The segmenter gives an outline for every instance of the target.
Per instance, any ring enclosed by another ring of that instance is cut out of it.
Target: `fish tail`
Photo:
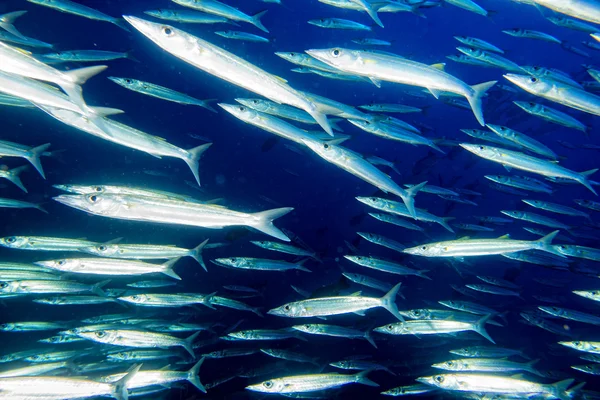
[[[100,296],[105,297],[106,295],[106,293],[101,288],[108,284],[111,280],[105,280],[93,285],[90,291],[95,294]]]
[[[188,371],[187,376],[187,380],[192,384],[199,390],[205,393],[207,392],[204,386],[201,382],[199,376],[199,371],[200,367],[204,361],[206,357],[203,357]]]
[[[373,370],[369,370],[367,371],[362,371],[358,373],[355,376],[357,384],[358,383],[369,386],[377,387],[380,385],[368,378],[367,375]]]
[[[131,32],[127,23],[123,18],[116,18],[111,22],[117,26],[122,29],[128,32]]]
[[[303,265],[307,260],[308,262],[309,258],[306,258],[302,260],[296,263],[295,262],[296,267],[295,269],[307,272],[312,272],[311,270],[303,266],[305,265]]]
[[[268,10],[264,10],[252,16],[252,24],[258,28],[259,29],[267,33],[269,33],[268,29],[265,27],[260,19],[268,12]]]
[[[577,179],[576,180],[587,188],[593,193],[597,196],[597,193],[591,185],[588,179],[586,178],[591,175],[598,171],[598,169],[593,169],[587,171],[581,172],[579,178]]]
[[[61,83],[60,86],[68,96],[71,101],[81,109],[82,113],[88,114],[89,113],[95,113],[85,102],[83,97],[81,84],[82,86],[87,80],[105,70],[108,66],[102,65],[86,67],[64,72],[62,73],[69,78],[67,82]]]
[[[337,132],[342,132],[344,131],[343,128],[339,127],[337,124],[341,121],[343,121],[343,119],[335,118],[331,118],[330,120],[329,118],[329,123],[333,130]]]
[[[200,331],[198,331],[190,336],[184,340],[182,340],[181,345],[185,350],[189,352],[192,357],[195,358],[195,354],[192,346],[194,341],[200,333]]]
[[[485,328],[485,326],[487,322],[493,316],[490,314],[488,314],[483,317],[473,324],[473,330],[488,340],[495,345],[495,341],[490,337]]]
[[[12,170],[7,171],[7,174],[6,179],[7,179],[11,182],[17,186],[26,193],[28,193],[27,189],[24,186],[21,180],[19,175],[29,167],[25,165],[20,167],[19,167],[11,169]]]
[[[498,82],[496,81],[490,81],[481,84],[470,86],[473,92],[470,96],[466,96],[468,101],[474,114],[481,126],[485,126],[485,123],[483,115],[482,108],[481,100],[485,93]]]
[[[372,6],[368,6],[364,9],[373,20],[376,24],[382,28],[384,28],[384,26],[377,13],[373,8]]]
[[[327,133],[331,136],[334,136],[333,132],[326,115],[321,111],[316,109],[314,110],[310,109],[312,110],[306,110],[324,130]]]
[[[17,11],[8,13],[2,15],[3,22],[0,22],[0,28],[1,28],[18,37],[22,39],[28,39],[23,35],[15,28],[13,24],[17,18],[18,18],[28,12],[26,11]]]
[[[40,174],[44,179],[46,179],[41,163],[40,158],[41,154],[49,148],[51,144],[47,143],[31,149],[26,153],[26,158],[34,167]]]
[[[364,336],[367,341],[376,349],[378,348],[371,334],[371,330],[370,329],[365,332],[365,336]]]
[[[47,214],[48,214],[48,212],[44,207],[43,209],[43,204],[45,203],[41,203],[39,204],[34,204],[34,208],[38,209],[38,210],[43,212]]]
[[[253,215],[257,221],[252,225],[252,227],[266,234],[287,242],[291,241],[281,230],[273,225],[273,221],[278,218],[282,217],[290,212],[295,208],[291,207],[283,207],[285,208],[280,208],[268,210],[262,212],[254,213]]]
[[[217,113],[219,112],[209,104],[215,102],[219,100],[215,98],[210,98],[212,99],[207,99],[199,101],[197,104],[197,105],[206,109],[212,112]]]
[[[558,256],[562,258],[566,258],[566,256],[554,248],[552,244],[553,239],[558,235],[559,231],[560,230],[556,230],[541,238],[535,241],[537,245],[539,250],[545,251]]]
[[[428,280],[432,280],[432,278],[425,274],[430,271],[428,270],[417,270],[417,276]]]
[[[204,297],[202,305],[214,310],[215,308],[212,303],[213,299],[213,298],[217,293],[216,291],[205,296]]]
[[[100,117],[104,117],[112,115],[121,114],[125,113],[124,112],[124,111],[119,109],[106,107],[89,107],[89,110],[96,115]]]
[[[567,379],[548,385],[550,393],[557,398],[563,400],[568,400],[572,398],[567,391],[568,387],[574,382],[574,379]]]
[[[177,257],[172,259],[161,265],[163,265],[164,269],[160,272],[172,278],[179,280],[181,280],[181,278],[173,269],[174,264],[178,261],[179,261],[180,257]]]
[[[137,63],[141,63],[140,62],[133,54],[134,50],[129,50],[125,52],[125,54],[126,58]]]
[[[191,170],[199,187],[201,186],[199,172],[199,161],[203,154],[213,143],[207,143],[202,145],[195,147],[186,151],[186,157],[182,160],[184,160]]]
[[[452,220],[455,218],[453,217],[443,217],[439,222],[439,224],[445,228],[447,230],[452,233],[454,233],[454,230],[448,225],[448,221]]]
[[[201,243],[196,247],[190,251],[189,256],[190,256],[196,260],[202,267],[207,272],[207,268],[202,258],[202,251],[205,245],[208,243],[209,239],[207,239]]]
[[[414,205],[414,198],[417,194],[427,183],[427,180],[421,183],[413,186],[409,188],[405,189],[406,195],[401,197],[403,201],[406,206],[408,211],[413,218],[416,219],[416,211]]]
[[[130,368],[128,370],[125,376],[120,379],[112,384],[113,390],[113,396],[118,400],[127,400],[128,398],[127,384],[137,373],[141,369],[142,364],[137,364],[139,365],[134,365]]]
[[[393,287],[386,295],[381,298],[381,305],[385,308],[397,318],[401,321],[405,321],[403,317],[399,312],[395,300],[398,293],[402,284],[401,282]]]

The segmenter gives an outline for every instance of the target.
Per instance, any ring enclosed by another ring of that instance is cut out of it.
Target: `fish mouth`
[[[526,86],[525,83],[526,80],[530,78],[527,77],[522,75],[508,73],[508,74],[503,75],[503,77],[512,83],[522,88]]]
[[[217,105],[223,109],[231,114],[236,115],[237,113],[237,111],[242,111],[244,110],[239,110],[239,108],[244,108],[247,106],[243,105],[244,106],[239,105],[235,105],[223,103],[217,103]]]
[[[84,203],[83,195],[58,195],[60,196],[53,197],[53,200],[65,205],[82,210],[85,210]]]
[[[71,185],[55,184],[56,185],[52,185],[52,187],[56,188],[56,189],[71,193],[77,193],[77,192]]]

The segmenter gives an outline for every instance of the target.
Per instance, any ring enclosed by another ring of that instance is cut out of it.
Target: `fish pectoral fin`
[[[498,239],[510,239],[510,234],[507,234],[503,235],[497,238]]]
[[[285,79],[279,76],[275,75],[272,75],[280,81],[284,83],[288,83],[289,82]]]
[[[441,71],[445,71],[445,68],[446,64],[444,63],[438,63],[434,64],[431,64],[430,66]]]
[[[429,88],[426,89],[437,99],[439,99],[441,92],[440,90]]]
[[[511,172],[512,171],[512,167],[511,167],[507,165],[503,165],[504,168],[509,172]]]
[[[369,79],[377,88],[381,88],[381,81],[379,79],[371,77],[369,77]]]

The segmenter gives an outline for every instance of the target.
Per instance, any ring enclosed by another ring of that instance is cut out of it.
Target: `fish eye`
[[[295,57],[296,55],[296,54],[292,52],[291,54],[290,52],[290,56]]]
[[[133,81],[130,79],[125,79],[126,84],[127,83],[131,83]]]
[[[1,282],[0,284],[0,288],[4,288],[8,287],[8,283],[4,282]]]
[[[107,246],[103,245],[99,246],[98,245],[98,250],[102,251],[106,251],[107,250]]]
[[[106,332],[104,331],[99,331],[95,332],[95,334],[98,338],[102,338],[106,336]]]
[[[259,101],[257,100],[253,100],[253,104],[259,104]]]
[[[88,199],[93,203],[97,202],[98,201],[98,197],[94,195],[91,196],[90,195]]]
[[[102,187],[98,186],[96,187],[94,187],[93,190],[97,192],[101,192],[103,191]]]
[[[330,147],[328,144],[324,144],[323,146],[326,150],[327,149]]]
[[[137,295],[133,295],[132,298],[133,300],[137,300],[141,298]]]
[[[484,150],[484,147],[483,146],[479,146],[478,149],[480,150]]]
[[[169,37],[173,35],[174,34],[172,29],[169,27],[165,26],[163,27],[162,28],[162,33],[167,36]]]
[[[336,48],[331,51],[331,55],[336,58],[340,56],[341,52],[340,50]]]
[[[422,246],[421,249],[423,250],[427,250],[427,246]]]
[[[286,305],[283,307],[285,311],[290,311],[291,307],[288,305]]]
[[[418,310],[416,310],[415,312],[414,310],[414,315],[417,316],[418,316],[422,313]]]
[[[444,381],[444,377],[440,375],[439,375],[434,378],[436,382],[441,383]]]
[[[14,237],[10,237],[5,240],[9,243],[14,243],[16,240],[16,238]]]
[[[573,345],[578,346],[580,346],[581,343],[579,341],[575,341],[574,340]]]
[[[386,327],[386,328],[388,331],[392,331],[393,329],[393,324],[392,326],[391,324]]]
[[[60,260],[56,263],[61,266],[64,265],[65,265],[66,261],[65,263],[65,260]]]
[[[273,385],[272,381],[267,381],[262,384],[267,388],[271,388]]]
[[[448,361],[447,364],[449,366],[453,366],[454,364],[454,362],[452,361]]]
[[[538,78],[534,77],[532,77],[529,79],[531,83],[535,83],[538,82]]]

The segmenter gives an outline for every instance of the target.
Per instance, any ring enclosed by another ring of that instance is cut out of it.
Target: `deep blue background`
[[[42,159],[48,180],[44,181],[32,169],[22,175],[29,194],[3,182],[0,196],[44,202],[50,214],[44,215],[35,210],[0,210],[0,236],[17,234],[80,237],[101,241],[123,236],[128,243],[158,243],[192,247],[209,236],[212,242],[230,242],[230,246],[205,253],[205,260],[222,256],[277,257],[248,243],[248,239],[267,239],[263,235],[236,228],[219,231],[173,227],[104,219],[68,208],[50,200],[58,192],[50,186],[57,183],[118,184],[148,187],[195,195],[203,199],[224,198],[226,206],[250,212],[283,206],[295,206],[295,211],[275,223],[291,230],[324,256],[325,264],[308,264],[314,273],[292,272],[284,274],[226,270],[209,263],[209,274],[199,271],[194,261],[184,260],[176,267],[184,279],[182,290],[210,293],[229,283],[265,288],[265,298],[252,304],[268,309],[297,298],[289,283],[311,291],[333,284],[319,294],[333,294],[351,287],[341,277],[338,265],[395,282],[395,277],[362,271],[340,257],[348,252],[343,240],[357,244],[362,253],[388,258],[431,270],[432,282],[413,277],[403,279],[407,301],[399,303],[401,308],[434,307],[435,301],[456,296],[447,284],[477,281],[469,276],[464,280],[441,262],[403,256],[357,239],[356,231],[380,233],[407,245],[454,237],[439,226],[423,224],[429,236],[384,224],[364,215],[368,210],[353,197],[375,194],[376,189],[311,154],[299,155],[285,148],[283,138],[273,143],[272,135],[244,124],[223,111],[216,115],[200,108],[170,103],[131,92],[107,80],[106,76],[131,77],[169,87],[201,99],[218,98],[220,102],[233,103],[235,98],[256,96],[204,73],[166,53],[137,32],[127,33],[111,24],[83,19],[18,0],[2,1],[0,13],[23,9],[30,11],[15,25],[26,35],[57,44],[58,49],[132,50],[139,63],[128,60],[109,61],[109,70],[85,84],[84,93],[89,104],[123,109],[126,113],[115,118],[186,149],[203,143],[189,135],[201,135],[214,143],[201,160],[202,189],[184,184],[194,178],[182,160],[160,159],[90,137],[58,123],[40,111],[0,107],[1,138],[32,146],[52,142],[51,150],[66,150],[55,157]],[[239,7],[249,15],[269,8],[263,20],[270,32],[271,44],[257,44],[231,41],[213,34],[214,30],[238,29],[263,35],[250,25],[185,25],[183,29],[223,47],[274,74],[285,77],[295,89],[310,91],[355,106],[372,102],[395,102],[428,108],[426,114],[398,116],[409,122],[430,126],[426,136],[470,141],[459,129],[480,128],[470,111],[455,109],[426,95],[421,98],[406,95],[399,86],[385,82],[380,90],[369,83],[351,83],[289,72],[293,65],[273,54],[277,51],[292,51],[335,46],[356,47],[350,40],[363,37],[362,33],[324,30],[307,24],[308,19],[327,17],[347,18],[370,24],[366,14],[332,8],[312,0],[287,0],[283,6],[250,1],[239,2]],[[597,53],[589,60],[565,51],[555,44],[511,37],[502,33],[501,29],[522,28],[541,30],[592,53],[578,42],[591,39],[585,34],[558,27],[545,20],[536,8],[503,1],[484,1],[480,5],[498,12],[490,19],[449,6],[425,10],[426,19],[409,14],[380,14],[386,29],[376,27],[367,36],[394,41],[389,50],[425,63],[447,62],[447,71],[471,84],[494,80],[510,86],[499,70],[465,66],[448,61],[444,56],[457,53],[454,35],[476,36],[505,49],[506,57],[521,65],[538,65],[560,69],[579,79],[590,80],[581,64],[598,62]],[[483,174],[506,174],[501,166],[480,159],[459,148],[446,148],[448,157],[430,156],[422,169],[428,148],[384,141],[343,122],[344,131],[354,137],[344,145],[363,154],[373,154],[398,163],[402,178],[390,172],[398,183],[418,183],[424,180],[446,187],[466,187],[484,194],[474,199],[479,206],[453,205],[427,193],[417,196],[417,206],[441,216],[455,216],[458,222],[475,223],[469,216],[501,216],[500,209],[525,209],[519,198],[489,189]],[[595,312],[593,303],[570,294],[570,290],[598,288],[597,280],[494,257],[475,260],[469,268],[483,275],[508,276],[524,287],[524,301],[483,297],[484,304],[511,310],[508,327],[488,329],[500,345],[524,349],[531,357],[542,358],[541,369],[559,369],[582,380],[593,380],[567,367],[578,362],[574,351],[555,348],[556,336],[521,324],[518,312],[537,303],[530,294],[563,295],[565,306]],[[516,97],[495,89],[485,101],[484,114],[488,123],[505,124],[542,141],[563,157],[562,165],[581,172],[598,166],[597,150],[567,149],[556,142],[557,138],[578,145],[589,143],[600,145],[595,127],[589,136],[532,118],[510,102],[534,99],[522,91]],[[404,363],[428,355],[421,366],[397,370],[406,376],[392,379],[384,373],[372,374],[384,389],[410,383],[415,376],[431,373],[430,362],[448,359],[444,349],[464,346],[479,338],[467,334],[452,338],[449,347],[422,350],[409,347],[428,343],[412,337],[382,338],[377,360]],[[6,301],[1,320],[41,319],[49,310],[62,320],[78,319],[93,313],[122,311],[118,306],[95,306],[94,310],[68,309],[57,310],[25,301]],[[354,353],[373,353],[369,345],[358,341],[314,338],[298,349],[330,361]],[[114,16],[131,14],[145,18],[144,10],[177,6],[167,1],[88,1],[84,3]],[[291,322],[277,318],[257,319],[223,309],[204,318],[223,319],[227,324],[248,317],[242,328],[288,326]],[[567,185],[551,196],[530,194],[529,198],[548,200],[573,206],[572,198],[593,198],[581,185]],[[203,382],[228,374],[222,368],[233,371],[242,365],[240,359],[206,362],[201,374]],[[2,354],[28,345],[40,335],[2,334]],[[28,261],[55,256],[0,249],[2,260]],[[376,315],[379,326],[390,319],[385,311],[375,311],[368,318],[342,317],[339,321],[366,327]],[[551,292],[530,280],[534,276],[562,279],[567,286]],[[534,238],[516,221],[508,230],[498,227],[491,237],[511,232],[515,238]],[[245,384],[233,381],[208,394],[218,398],[242,389]],[[600,340],[597,332],[574,322],[572,329],[588,340]],[[568,113],[594,128],[594,117],[567,109]],[[23,164],[23,160],[7,159],[1,162],[12,168]],[[311,370],[291,363],[285,373]],[[258,366],[273,361],[259,354],[254,361]],[[564,222],[577,226],[583,220],[565,217]],[[353,387],[370,395],[376,391]],[[579,244],[595,245],[582,239]],[[147,171],[166,176],[150,176]]]

